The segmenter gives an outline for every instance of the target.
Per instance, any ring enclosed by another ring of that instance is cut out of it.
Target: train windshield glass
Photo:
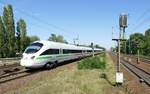
[[[30,54],[35,53],[40,50],[43,45],[44,44],[38,43],[33,43],[27,47],[25,51],[25,53]]]

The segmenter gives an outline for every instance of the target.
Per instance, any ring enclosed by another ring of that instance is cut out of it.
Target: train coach
[[[54,67],[56,64],[61,62],[70,60],[75,59],[81,58],[86,56],[90,56],[91,55],[93,51],[92,48],[89,47],[77,46],[74,45],[61,43],[49,41],[37,41],[35,42],[34,42],[28,46],[25,50],[23,54],[23,57],[22,57],[20,65],[25,67],[28,68],[39,68],[43,67],[48,68]],[[99,54],[97,53],[101,52],[101,49],[94,48],[94,54]]]

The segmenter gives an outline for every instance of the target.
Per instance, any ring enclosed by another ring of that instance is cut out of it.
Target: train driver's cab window
[[[28,46],[25,51],[25,53],[30,54],[36,53],[37,52],[42,48],[43,44],[41,43],[40,43],[36,42],[38,43],[33,43]]]

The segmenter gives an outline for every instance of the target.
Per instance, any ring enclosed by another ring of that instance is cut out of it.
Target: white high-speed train
[[[20,65],[25,67],[28,68],[37,68],[44,67],[49,68],[53,67],[58,63],[69,60],[80,58],[91,55],[92,53],[92,48],[88,47],[76,46],[74,45],[61,43],[49,41],[38,41],[34,42],[27,47],[23,54],[23,57],[22,57]],[[94,48],[94,53],[96,54],[102,51],[100,50],[102,49],[98,49]]]

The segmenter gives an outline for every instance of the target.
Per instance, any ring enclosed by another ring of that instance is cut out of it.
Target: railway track
[[[140,69],[146,71],[148,73],[150,73],[150,65],[147,63],[142,62],[138,63],[137,60],[137,59],[129,57],[128,58],[126,57],[121,57],[121,58],[134,66],[135,66]]]
[[[18,66],[19,66],[19,63],[14,63],[16,64],[6,65],[0,66],[0,70],[7,68]]]
[[[150,64],[150,59],[148,59],[140,57],[140,62],[142,62]],[[132,58],[137,59],[138,57],[137,56],[129,55],[122,55],[130,58]]]
[[[8,65],[0,66],[0,83],[2,83],[15,79],[22,77],[24,74],[24,77],[26,73],[24,73],[28,70],[24,69],[24,67],[20,66],[17,62],[16,64]]]
[[[128,70],[135,74],[138,78],[140,78],[141,80],[144,81],[148,86],[150,86],[150,73],[148,71],[146,71],[140,67],[136,66],[135,64],[132,64],[132,62],[129,61],[128,60],[124,59],[124,57],[121,57],[121,62],[120,62],[122,65],[125,66]],[[113,53],[111,53],[115,59],[116,58],[116,54]],[[115,57],[114,56],[115,56]],[[129,57],[129,56],[128,56]],[[131,57],[130,58],[131,58]]]
[[[11,72],[0,75],[0,84],[13,80],[21,78],[27,76],[37,73],[44,71],[46,69],[35,69],[29,70],[31,69],[26,69],[22,67],[20,70],[16,71],[11,71]]]
[[[5,82],[13,80],[19,78],[29,75],[31,73],[27,73],[28,70],[24,69],[24,70],[17,71],[4,74],[0,76],[0,84],[2,83],[6,83]]]
[[[144,80],[145,83],[150,86],[150,73],[147,72],[140,68],[139,68],[132,64],[127,61],[121,59],[121,64],[122,64],[128,69],[136,75],[141,79]]]
[[[21,67],[17,62],[16,64],[8,65],[0,66],[0,75],[1,75],[12,72],[21,70],[23,67]]]
[[[149,59],[141,58],[143,59],[140,58],[142,62],[145,62],[150,64],[150,60]]]

